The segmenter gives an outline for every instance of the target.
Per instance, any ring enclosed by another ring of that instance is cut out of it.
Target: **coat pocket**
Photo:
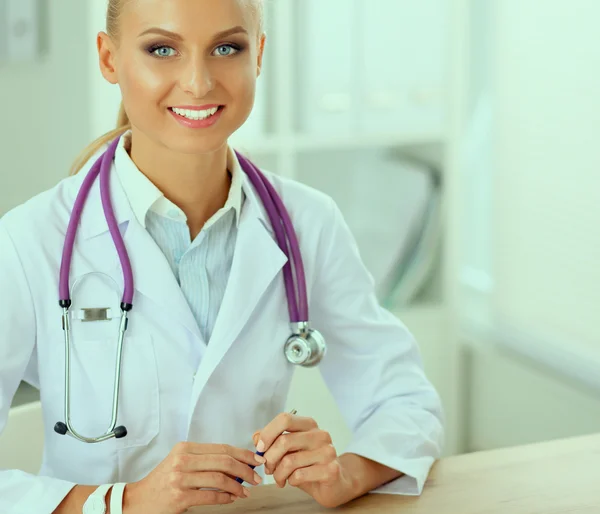
[[[116,336],[110,338],[90,339],[73,338],[70,353],[70,422],[75,431],[85,437],[97,437],[106,433],[111,423],[116,379],[118,340]],[[159,432],[159,384],[156,358],[151,334],[142,336],[125,336],[123,344],[117,413],[117,426],[124,425],[128,434],[123,438],[116,440],[116,448],[123,448],[148,444]],[[45,378],[41,385],[42,397],[55,406],[51,409],[60,421],[65,422],[64,400],[66,392],[64,376],[64,341],[61,348],[55,348],[58,354],[53,354],[54,365],[50,366],[51,372],[44,366]]]

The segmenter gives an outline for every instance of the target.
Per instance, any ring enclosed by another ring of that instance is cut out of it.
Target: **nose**
[[[205,60],[201,58],[195,58],[188,61],[183,71],[182,69],[181,88],[187,93],[197,98],[204,98],[208,93],[214,89],[214,80],[209,67]]]

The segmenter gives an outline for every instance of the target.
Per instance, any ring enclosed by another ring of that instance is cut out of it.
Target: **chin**
[[[165,145],[173,151],[178,153],[187,154],[195,154],[214,153],[220,150],[227,145],[229,137],[227,134],[193,134],[188,137],[183,137],[175,135],[169,138],[169,141],[164,141]]]

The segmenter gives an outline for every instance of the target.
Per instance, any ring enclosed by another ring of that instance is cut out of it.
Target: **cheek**
[[[152,110],[148,108],[151,105],[156,105],[160,100],[168,89],[168,80],[158,68],[147,62],[147,59],[133,58],[123,62],[122,70],[119,74],[119,82],[125,104],[127,105],[129,115],[132,119],[137,115],[145,113],[148,115]]]

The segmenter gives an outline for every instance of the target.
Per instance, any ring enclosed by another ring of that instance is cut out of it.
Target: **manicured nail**
[[[263,441],[261,439],[256,446],[257,451],[260,452],[264,452],[265,448],[265,445]]]
[[[235,502],[238,498],[236,495],[231,494],[230,497],[231,495],[231,500]]]
[[[260,464],[264,464],[266,463],[266,459],[264,457],[257,455],[255,455],[255,460]]]
[[[261,483],[262,482],[262,478],[256,473],[254,475],[254,479],[257,483]]]
[[[243,487],[244,493],[245,496],[248,497],[250,496],[250,490],[245,487]]]

